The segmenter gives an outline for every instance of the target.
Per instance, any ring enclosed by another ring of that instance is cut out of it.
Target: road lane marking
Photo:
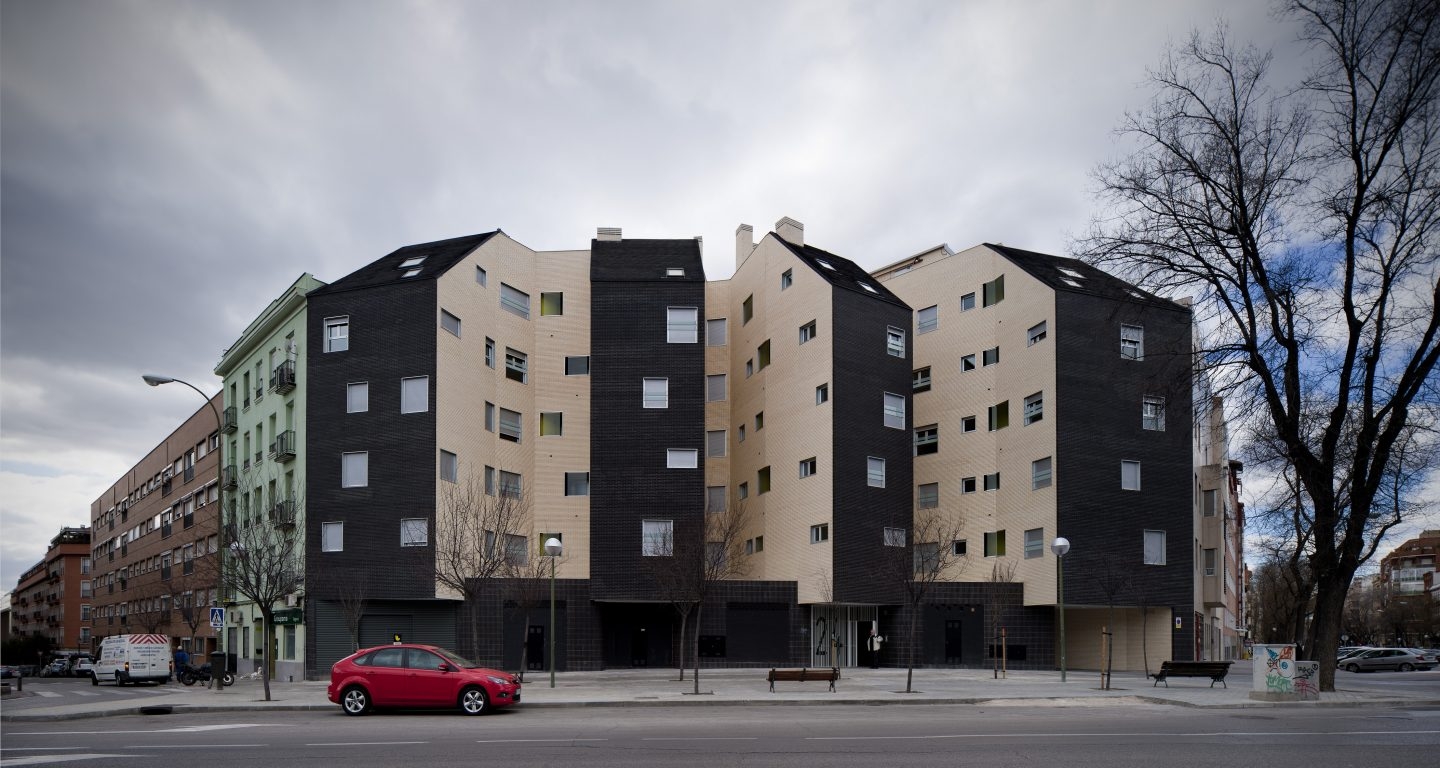
[[[99,735],[122,734],[132,736],[138,733],[192,733],[231,729],[267,727],[294,727],[287,724],[236,723],[226,724],[183,726],[168,728],[110,730],[104,731],[56,731],[7,733],[6,736],[78,735]]]
[[[605,738],[550,738],[546,739],[514,739],[492,740],[477,740],[476,743],[487,744],[520,743],[559,743],[582,742],[598,742],[609,741]]]
[[[12,758],[6,758],[2,764],[7,767],[14,766],[37,765],[93,759],[133,758],[138,756],[129,755],[80,753],[82,754],[40,755]]]
[[[1015,738],[1121,738],[1227,737],[1267,737],[1359,736],[1378,735],[1431,735],[1440,734],[1440,730],[1408,730],[1404,731],[1326,731],[1304,732],[1137,732],[1051,733],[1006,733],[946,734],[903,736],[896,735],[856,736],[803,737],[807,740],[911,740],[944,739]]]
[[[268,744],[166,744],[164,745],[126,745],[118,748],[127,749],[193,749],[216,748],[261,748],[268,747]]]
[[[404,745],[427,744],[430,742],[424,741],[384,741],[380,742],[351,742],[329,743],[308,743],[304,746],[315,747],[367,746],[386,745]]]
[[[718,740],[733,741],[737,740],[742,741],[752,741],[757,740],[757,737],[707,737],[695,736],[693,737],[648,737],[640,739],[643,741],[701,741]]]
[[[49,691],[34,691],[37,696],[49,698],[57,698],[62,696],[63,694],[57,692]]]

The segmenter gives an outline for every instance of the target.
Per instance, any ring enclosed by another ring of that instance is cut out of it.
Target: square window
[[[1005,536],[1005,531],[1002,530],[998,531],[984,533],[984,557],[998,557],[1006,555]]]
[[[706,388],[707,402],[717,402],[726,400],[727,396],[727,385],[726,374],[714,374],[706,376]]]
[[[525,353],[507,347],[505,355],[506,370],[505,374],[506,378],[522,383],[526,383],[528,376],[528,357]]]
[[[960,370],[964,372],[975,370],[976,366],[976,355],[972,353],[962,356]]]
[[[496,344],[494,340],[487,337],[485,340],[485,363],[487,367],[495,368],[496,364]]]
[[[668,307],[667,312],[667,343],[698,343],[698,309],[691,307]]]
[[[698,451],[694,449],[667,449],[667,468],[698,468]]]
[[[1122,359],[1137,360],[1143,360],[1143,348],[1144,332],[1142,326],[1122,325],[1120,331],[1120,350]]]
[[[929,483],[918,486],[917,493],[917,509],[927,509],[938,508],[939,504],[940,487],[938,483]]]
[[[521,424],[522,418],[520,413],[503,408],[499,408],[499,424],[498,433],[501,439],[513,442],[521,442]]]
[[[976,477],[971,476],[962,478],[961,483],[961,494],[968,494],[975,493],[977,489]]]
[[[419,547],[428,546],[428,520],[424,518],[407,518],[400,521],[401,547]]]
[[[429,381],[428,377],[410,377],[401,379],[401,414],[428,412]]]
[[[938,453],[938,425],[929,425],[915,429],[914,434],[914,455],[918,456]]]
[[[877,457],[867,457],[867,485],[871,487],[884,488],[886,480],[886,463],[885,459]]]
[[[891,356],[904,357],[906,353],[905,348],[905,331],[894,327],[887,327],[886,344],[887,353]]]
[[[967,540],[962,539],[952,541],[952,554],[956,556],[965,556],[967,553]]]
[[[713,513],[724,512],[727,507],[727,499],[726,488],[723,486],[711,486],[706,488],[706,511]]]
[[[564,313],[563,300],[563,292],[541,292],[541,308],[540,312],[541,316],[562,316]]]
[[[707,458],[721,458],[726,456],[727,440],[727,434],[725,430],[714,430],[706,432],[706,454]]]
[[[1159,431],[1165,431],[1165,398],[1146,394],[1143,398],[1142,407],[1142,428],[1146,430]]]
[[[348,316],[342,317],[328,318],[324,320],[325,332],[325,352],[336,352],[348,350],[348,333],[349,327]]]
[[[506,311],[528,320],[530,316],[530,295],[501,282],[500,305]]]
[[[883,533],[883,540],[884,546],[891,547],[902,547],[906,546],[907,532],[905,528],[885,527]]]
[[[899,429],[904,429],[906,420],[905,407],[905,400],[903,396],[887,392],[883,394],[884,401],[883,424],[887,427]]]
[[[342,454],[342,488],[364,487],[368,486],[368,452],[351,452]]]
[[[1125,490],[1140,490],[1140,477],[1141,463],[1138,461],[1122,460],[1121,465],[1121,487]]]
[[[588,355],[586,356],[565,356],[565,375],[588,375],[590,359]]]
[[[1144,565],[1166,565],[1166,532],[1161,530],[1144,530],[1144,547],[1143,551]]]
[[[994,280],[986,283],[982,287],[982,307],[989,307],[1000,302],[1004,299],[1004,276],[1001,275]]]
[[[974,416],[967,416],[962,418],[962,433],[967,433],[976,431],[977,427],[977,418]]]
[[[706,321],[706,339],[707,346],[725,346],[727,343],[727,330],[726,319],[720,318],[718,319],[710,319]]]
[[[564,479],[565,485],[564,496],[589,496],[589,472],[566,472]]]
[[[1000,472],[994,473],[983,475],[983,489],[986,491],[997,491],[1000,487]]]
[[[1000,351],[998,346],[982,351],[982,367],[986,367],[998,364],[1000,357]]]
[[[1042,558],[1044,550],[1044,540],[1043,529],[1031,529],[1024,532],[1024,559],[1031,559]]]
[[[1047,323],[1043,321],[1027,330],[1027,346],[1031,346],[1045,339],[1047,335]]]
[[[812,544],[825,542],[829,540],[829,528],[828,524],[811,525],[810,532],[810,540]]]
[[[501,470],[499,473],[499,491],[501,496],[507,498],[520,498],[523,493],[523,479],[520,474]]]
[[[453,483],[458,481],[458,458],[456,454],[442,449],[440,452],[440,475],[441,479]]]
[[[476,266],[476,282],[482,286],[486,286],[488,282],[488,276],[486,270],[482,267]]]
[[[1051,456],[1032,461],[1032,490],[1037,490],[1051,485],[1052,481],[1052,461]]]
[[[912,372],[912,392],[919,393],[931,390],[931,370],[928,366],[923,368],[917,369]]]
[[[368,412],[368,382],[356,382],[347,384],[347,413]]]
[[[815,475],[817,471],[817,457],[810,457],[799,462],[799,478],[805,478]]]
[[[1023,416],[1022,421],[1025,426],[1043,419],[1043,393],[1038,392],[1026,397],[1023,404]]]
[[[461,337],[461,320],[455,315],[441,308],[440,323],[442,328],[454,336]]]
[[[938,328],[938,306],[932,306],[918,310],[917,315],[917,335],[927,333]]]
[[[799,327],[799,343],[804,344],[816,337],[817,330],[815,319]]]
[[[992,406],[988,410],[988,431],[996,431],[1008,427],[1008,401]]]
[[[962,295],[961,300],[961,312],[972,310],[975,306],[976,294],[972,292]]]
[[[758,470],[757,475],[757,494],[763,494],[771,491],[771,468],[767,466]]]
[[[742,301],[742,325],[747,324],[753,317],[753,295],[745,297],[747,298]]]
[[[563,436],[563,412],[541,412],[540,419],[539,432],[540,436]]]
[[[642,407],[646,409],[661,409],[668,408],[668,378],[644,378],[642,384]]]
[[[673,520],[643,520],[642,525],[642,555],[648,557],[671,556],[673,552]]]
[[[829,397],[829,391],[828,384],[821,384],[816,387],[815,392],[815,400],[816,406],[828,402]]]
[[[793,274],[792,270],[787,269],[780,275],[780,288],[782,291],[793,285]]]
[[[321,527],[321,548],[323,552],[338,552],[343,551],[343,540],[344,522],[322,522]]]

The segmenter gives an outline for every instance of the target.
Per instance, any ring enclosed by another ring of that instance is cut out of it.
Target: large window
[[[1024,559],[1030,559],[1042,558],[1044,550],[1044,538],[1043,529],[1029,529],[1024,532]]]
[[[648,409],[661,409],[668,408],[668,378],[644,378],[642,384],[642,407]]]
[[[883,540],[884,546],[891,547],[902,547],[906,546],[907,532],[905,528],[885,527],[883,533]]]
[[[642,555],[647,557],[666,556],[671,556],[673,552],[673,520],[642,520]]]
[[[883,420],[884,426],[899,429],[904,429],[906,420],[905,409],[905,398],[901,395],[886,392],[884,396],[884,407]]]
[[[368,411],[368,382],[355,382],[347,384],[347,413],[355,413]]]
[[[706,342],[707,346],[725,346],[727,343],[727,327],[725,318],[719,318],[706,320]]]
[[[988,408],[988,431],[996,431],[1008,427],[1009,414],[1008,411],[1008,401],[1004,401]]]
[[[523,352],[507,347],[505,353],[505,359],[506,369],[505,374],[507,378],[522,383],[526,383],[528,378],[528,356]]]
[[[457,316],[441,308],[440,317],[440,324],[443,329],[456,337],[460,337],[462,328],[461,319]]]
[[[667,312],[667,343],[698,343],[698,309],[691,307],[668,307]]]
[[[340,317],[328,318],[324,319],[325,333],[325,339],[324,352],[331,352],[348,351],[349,324],[348,316]]]
[[[1004,276],[1001,275],[994,280],[983,284],[982,289],[982,307],[988,307],[998,303],[1004,299]]]
[[[522,432],[522,418],[521,413],[500,407],[499,412],[499,424],[498,433],[501,438],[513,442],[521,442]]]
[[[727,495],[725,486],[710,486],[706,488],[706,511],[713,513],[724,512],[727,507]]]
[[[566,472],[564,477],[565,487],[564,496],[589,496],[589,472]]]
[[[1145,395],[1142,402],[1142,428],[1146,430],[1159,431],[1165,431],[1165,399],[1159,396]]]
[[[321,527],[321,548],[323,552],[336,552],[343,551],[343,540],[344,522],[322,522]]]
[[[927,366],[916,370],[912,371],[912,392],[917,393],[928,391],[931,389],[931,368]]]
[[[1004,529],[993,532],[988,532],[984,534],[984,557],[998,557],[1006,555],[1006,538]]]
[[[530,313],[530,295],[501,282],[500,304],[503,309],[525,319],[529,319]]]
[[[1122,325],[1120,332],[1120,351],[1122,359],[1142,360],[1144,353],[1144,331],[1142,326]]]
[[[997,491],[1000,487],[1000,472],[994,473],[983,475],[983,489],[986,491]]]
[[[1036,490],[1042,488],[1051,486],[1052,480],[1052,461],[1051,457],[1046,457],[1032,462],[1032,490]]]
[[[727,434],[726,430],[712,430],[706,432],[706,458],[721,458],[726,456],[727,440]]]
[[[455,453],[441,449],[440,452],[440,476],[442,480],[452,482],[458,482],[458,457]]]
[[[1138,461],[1126,460],[1122,460],[1121,465],[1121,487],[1125,490],[1140,490],[1141,486],[1141,463]]]
[[[542,412],[540,415],[539,436],[563,436],[563,412]]]
[[[698,468],[698,451],[694,449],[667,449],[667,468]]]
[[[997,346],[982,351],[982,367],[986,367],[998,364],[1000,360],[1000,348]]]
[[[565,361],[565,375],[588,375],[590,359],[588,355],[586,356],[566,356]]]
[[[419,547],[428,546],[428,520],[424,518],[406,518],[401,520],[401,547]]]
[[[501,497],[512,498],[520,498],[523,494],[523,477],[518,473],[503,471],[499,471],[499,489]]]
[[[1047,337],[1047,323],[1043,321],[1027,330],[1027,346],[1031,346],[1043,340]]]
[[[924,334],[932,331],[938,328],[938,306],[931,306],[918,310],[917,315],[917,334]]]
[[[888,355],[899,357],[904,357],[906,353],[905,348],[906,341],[905,336],[905,331],[901,329],[893,327],[887,327],[887,342],[886,346]]]
[[[924,509],[937,508],[939,505],[939,500],[940,488],[938,483],[930,483],[918,486],[917,493],[917,508]]]
[[[938,425],[929,425],[922,427],[916,428],[914,432],[914,452],[916,456],[938,453]]]
[[[366,487],[368,483],[368,452],[350,452],[342,454],[342,487],[346,488],[359,487]]]
[[[401,379],[401,414],[428,412],[428,377],[409,377]]]
[[[1149,565],[1166,565],[1166,532],[1162,530],[1144,530],[1144,548],[1143,552],[1144,564]]]
[[[706,388],[707,402],[717,402],[726,400],[727,394],[727,383],[726,374],[714,374],[706,376]]]
[[[541,316],[560,316],[564,314],[564,301],[562,292],[541,292]]]
[[[867,457],[867,485],[873,487],[884,488],[886,481],[886,463],[885,459],[877,457]]]

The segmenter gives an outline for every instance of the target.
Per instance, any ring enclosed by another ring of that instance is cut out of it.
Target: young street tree
[[[319,574],[319,588],[323,593],[318,596],[333,602],[340,612],[351,641],[352,650],[360,650],[360,625],[366,611],[369,597],[369,572],[360,568],[346,569],[329,568]]]
[[[897,590],[905,596],[909,617],[904,644],[907,668],[906,693],[912,692],[913,672],[915,666],[916,634],[923,603],[933,587],[961,557],[955,553],[953,542],[960,538],[962,523],[933,509],[916,512],[909,541],[904,540],[908,532],[887,530],[884,552],[876,562],[876,581]]]
[[[1308,501],[1294,534],[1308,537],[1305,554],[1314,581],[1314,612],[1304,647],[1307,657],[1321,661],[1321,690],[1331,691],[1345,595],[1355,573],[1400,514],[1414,486],[1396,488],[1389,479],[1415,476],[1399,463],[1424,460],[1430,450],[1396,451],[1414,425],[1434,426],[1436,406],[1434,372],[1440,353],[1437,266],[1440,249],[1440,110],[1436,107],[1440,58],[1440,0],[1292,0],[1281,5],[1315,58],[1308,76],[1298,85],[1270,86],[1270,57],[1233,44],[1222,27],[1207,39],[1197,34],[1151,73],[1157,95],[1147,108],[1126,118],[1120,130],[1140,147],[1129,158],[1097,169],[1102,195],[1111,206],[1077,250],[1094,263],[1115,268],[1153,291],[1197,296],[1197,321],[1210,337],[1197,350],[1200,363],[1256,423],[1250,427],[1278,442]]]

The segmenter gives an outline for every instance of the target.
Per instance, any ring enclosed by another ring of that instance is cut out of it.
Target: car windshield
[[[449,662],[460,668],[475,668],[481,666],[474,662],[470,661],[447,649],[439,648],[434,648],[435,652],[444,658]]]

